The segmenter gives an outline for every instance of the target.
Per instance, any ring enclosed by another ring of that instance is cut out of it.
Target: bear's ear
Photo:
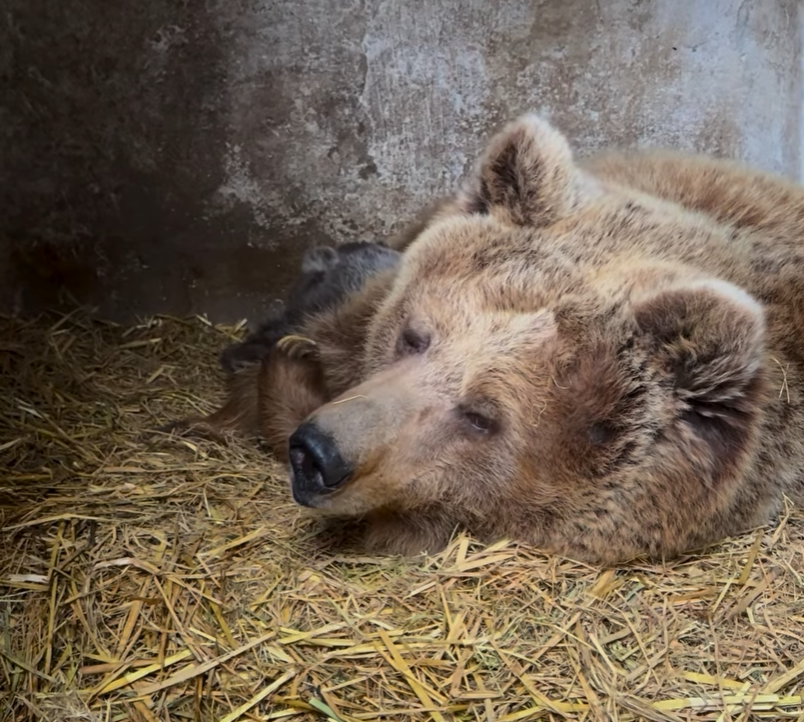
[[[765,326],[763,310],[759,303],[743,290],[727,282],[712,279],[699,281],[655,292],[637,301],[634,308],[637,325],[648,337],[653,357],[669,377],[681,406],[682,419],[694,434],[709,445],[715,458],[725,460],[740,453],[752,435],[756,420],[761,413],[766,391],[763,360],[765,349]]]
[[[581,195],[582,175],[573,160],[572,153],[565,137],[548,123],[535,115],[528,114],[511,123],[490,141],[472,177],[459,195],[458,204],[462,212],[486,215],[493,215],[503,221],[523,226],[546,226],[568,215],[578,203]]]
[[[324,246],[310,248],[304,253],[302,261],[302,274],[327,271],[337,265],[339,261],[339,257],[337,251],[333,248]]]

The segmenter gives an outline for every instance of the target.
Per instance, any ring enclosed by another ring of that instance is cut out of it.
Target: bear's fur
[[[353,242],[334,247],[321,246],[308,249],[303,255],[300,274],[292,285],[284,302],[276,302],[270,307],[266,319],[241,342],[230,345],[223,350],[219,358],[221,369],[230,374],[261,361],[281,338],[301,330],[308,317],[322,314],[342,304],[346,297],[361,293],[367,280],[381,272],[396,268],[400,258],[399,252],[381,243]]]
[[[789,182],[727,162],[667,153],[611,154],[577,163],[563,135],[537,117],[526,115],[493,137],[472,178],[456,198],[443,203],[401,247],[406,249],[399,273],[385,281],[356,324],[327,328],[333,352],[320,367],[343,393],[310,413],[290,439],[291,485],[296,501],[335,516],[365,517],[370,527],[366,543],[375,550],[408,553],[441,548],[458,525],[487,540],[510,536],[553,552],[596,563],[617,563],[639,555],[664,559],[770,521],[786,495],[804,501],[804,411],[802,393],[804,310],[804,190]],[[321,466],[334,458],[348,473],[324,484]]]
[[[228,429],[261,438],[279,459],[286,459],[287,438],[309,413],[359,381],[360,366],[354,363],[354,352],[364,344],[367,324],[390,287],[401,257],[400,252],[378,243],[348,243],[335,248],[317,247],[304,253],[300,274],[284,301],[274,305],[267,317],[244,341],[226,347],[220,355],[221,368],[227,373],[227,399],[223,406],[208,416],[195,416],[168,424],[160,430],[220,438]]]

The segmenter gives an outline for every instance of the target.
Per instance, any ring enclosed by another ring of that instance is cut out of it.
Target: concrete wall
[[[70,298],[99,306],[103,315],[124,319],[151,312],[207,312],[214,320],[254,316],[266,300],[282,292],[302,250],[310,244],[383,236],[432,197],[452,187],[471,165],[484,136],[523,110],[545,111],[586,152],[605,145],[670,145],[742,159],[796,177],[801,166],[802,96],[800,3],[795,0],[247,0],[141,0],[137,2],[2,0],[0,19],[0,307],[25,314]]]

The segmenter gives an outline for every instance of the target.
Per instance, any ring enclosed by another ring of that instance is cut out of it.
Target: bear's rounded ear
[[[337,265],[339,261],[339,257],[337,252],[334,248],[325,246],[309,248],[304,254],[302,260],[302,273],[309,273],[326,271]]]
[[[757,301],[743,290],[725,281],[706,279],[653,292],[636,301],[634,308],[635,320],[641,331],[647,335],[652,356],[669,375],[682,410],[682,417],[694,434],[708,444],[716,459],[725,460],[739,455],[753,435],[756,419],[760,417],[767,393],[764,364],[765,346],[765,325],[763,309]]]
[[[458,206],[464,213],[493,215],[504,221],[523,226],[546,226],[570,214],[580,201],[584,179],[581,171],[575,164],[566,138],[546,121],[533,114],[528,114],[509,124],[490,141],[473,175],[459,195]]]

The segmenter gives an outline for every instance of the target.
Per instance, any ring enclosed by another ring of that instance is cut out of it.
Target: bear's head
[[[455,214],[432,225],[407,251],[393,289],[373,320],[364,351],[364,382],[314,412],[290,439],[292,491],[299,504],[341,514],[437,512],[480,533],[518,536],[583,559],[614,559],[642,553],[674,553],[702,537],[732,500],[756,443],[766,391],[763,311],[759,304],[739,287],[696,270],[694,253],[717,239],[718,228],[659,201],[600,183],[576,166],[564,137],[541,119],[525,116],[494,138],[461,196]],[[690,249],[685,259],[663,251],[679,246]]]

